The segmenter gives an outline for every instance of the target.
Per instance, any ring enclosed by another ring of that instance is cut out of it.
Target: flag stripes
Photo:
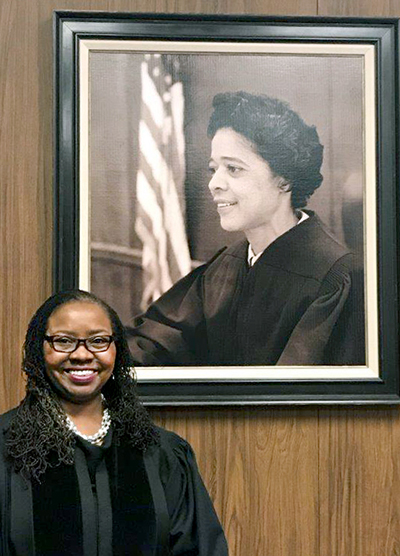
[[[184,197],[185,161],[183,126],[183,88],[181,83],[172,83],[172,78],[164,69],[161,56],[157,54],[146,54],[141,67],[142,96],[141,117],[139,128],[139,166],[137,174],[137,204],[135,230],[143,245],[142,265],[143,269],[143,285],[142,308],[144,309],[170,287],[177,280],[189,272],[191,268],[191,262],[187,239],[184,215],[185,211]]]

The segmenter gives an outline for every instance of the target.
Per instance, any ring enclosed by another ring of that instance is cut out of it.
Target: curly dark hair
[[[286,102],[263,95],[255,95],[241,91],[232,93],[221,93],[214,96],[213,103],[213,110],[208,127],[208,137],[213,138],[217,131],[222,128],[230,128],[242,135],[252,142],[260,156],[265,159],[276,176],[282,177],[289,186],[292,193],[291,202],[294,209],[304,207],[310,197],[321,184],[323,178],[320,172],[323,159],[323,147],[320,142],[315,126],[308,126],[297,113],[292,110]]]
[[[149,446],[158,442],[158,433],[136,393],[136,382],[131,373],[133,366],[132,356],[128,346],[124,327],[118,315],[110,306],[93,294],[82,290],[70,290],[57,293],[46,300],[36,312],[29,323],[23,349],[22,371],[27,375],[26,395],[20,405],[7,433],[7,451],[16,470],[21,472],[27,478],[39,479],[49,465],[53,467],[63,463],[73,465],[74,458],[75,436],[67,427],[65,415],[45,371],[43,344],[49,318],[58,307],[71,302],[84,301],[96,304],[103,308],[110,320],[116,347],[116,359],[112,377],[104,386],[102,391],[112,419],[114,436],[117,443],[124,434],[132,445],[144,451]]]

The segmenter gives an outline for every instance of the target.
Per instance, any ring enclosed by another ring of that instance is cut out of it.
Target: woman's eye
[[[57,337],[53,339],[55,340],[54,341],[61,345],[69,345],[73,343],[74,341],[74,339],[67,337]]]
[[[90,343],[93,344],[105,344],[103,343],[107,342],[108,338],[100,337],[92,337],[94,338],[89,338]]]
[[[242,169],[242,168],[237,166],[231,165],[227,165],[227,169],[230,174],[235,175],[233,174],[238,174]]]
[[[211,175],[215,174],[216,170],[216,168],[212,167],[208,167],[208,171],[210,175],[211,173]]]

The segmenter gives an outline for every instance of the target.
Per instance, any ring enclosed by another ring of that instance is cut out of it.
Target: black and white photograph
[[[139,380],[150,381],[324,381],[375,381],[381,378],[378,343],[379,316],[377,186],[377,48],[369,42],[219,41],[117,39],[108,37],[81,39],[77,60],[79,106],[77,132],[79,199],[79,286],[102,297],[118,311],[126,328]]]
[[[366,364],[363,253],[364,129],[363,96],[364,55],[328,55],[265,54],[174,54],[103,51],[91,54],[89,82],[90,109],[89,154],[91,203],[90,222],[90,289],[114,303],[123,315],[138,366],[274,366],[362,366]]]

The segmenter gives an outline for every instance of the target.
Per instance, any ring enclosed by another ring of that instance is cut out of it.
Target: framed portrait
[[[139,391],[146,404],[399,403],[398,250],[399,108],[398,19],[323,18],[73,12],[57,11],[54,17],[55,71],[54,290],[78,288],[95,293],[117,311],[126,330],[134,360]]]

